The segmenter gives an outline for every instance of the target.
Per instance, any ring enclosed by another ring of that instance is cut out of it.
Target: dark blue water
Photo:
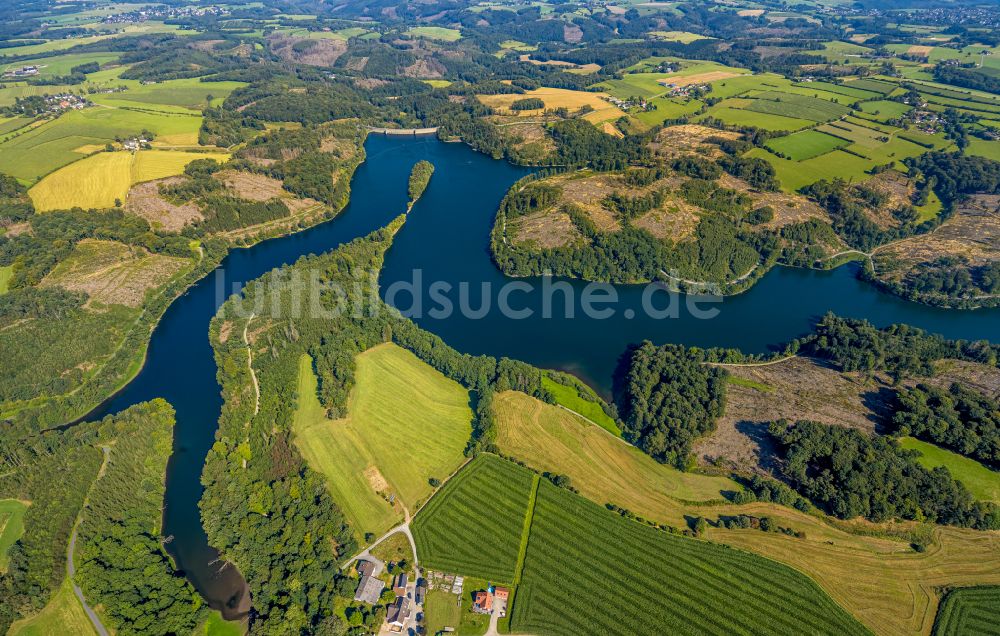
[[[324,252],[381,227],[405,210],[408,173],[415,162],[423,158],[435,163],[435,175],[387,254],[381,281],[384,296],[398,283],[411,280],[418,269],[423,281],[417,294],[426,298],[424,310],[432,309],[428,287],[437,280],[458,289],[461,283],[472,283],[468,305],[477,310],[487,298],[492,308],[480,319],[471,319],[458,310],[447,317],[415,316],[416,322],[463,352],[518,358],[543,367],[571,370],[607,394],[617,360],[628,344],[646,339],[691,345],[738,347],[749,352],[764,352],[808,331],[817,318],[828,311],[869,320],[879,325],[902,321],[956,338],[1000,340],[1000,311],[945,311],[903,301],[881,293],[856,279],[856,271],[848,267],[829,272],[776,268],[747,293],[716,303],[701,303],[702,309],[717,309],[717,317],[702,320],[682,306],[678,318],[656,319],[642,312],[642,286],[620,286],[612,318],[585,318],[580,297],[587,285],[578,281],[549,281],[570,289],[576,317],[540,318],[544,294],[541,278],[525,280],[536,287],[530,291],[516,290],[509,296],[512,309],[535,311],[533,318],[509,318],[495,308],[506,279],[489,260],[488,237],[495,211],[508,187],[527,172],[477,153],[462,144],[446,144],[435,140],[372,136],[366,144],[368,156],[353,178],[351,203],[337,219],[300,233],[231,252],[214,275],[206,277],[170,306],[153,335],[143,370],[124,390],[88,417],[98,417],[156,397],[166,398],[177,411],[173,455],[168,468],[163,533],[174,538],[167,546],[177,563],[213,607],[224,609],[245,587],[235,567],[221,568],[200,524],[198,504],[202,491],[199,479],[207,451],[213,442],[221,405],[214,360],[207,336],[209,322],[222,302],[241,285],[306,254]],[[403,312],[411,308],[414,293],[397,293],[395,303]],[[668,300],[660,293],[654,301],[661,308]],[[479,293],[482,282],[492,286],[488,294]],[[565,295],[553,295],[560,310]],[[457,306],[459,293],[450,294]],[[684,305],[690,297],[675,299]]]

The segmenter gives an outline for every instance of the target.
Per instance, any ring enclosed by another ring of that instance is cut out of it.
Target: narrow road
[[[70,580],[74,593],[79,601],[99,636],[109,636],[109,633],[96,613],[87,603],[81,589],[74,581],[75,571],[74,555],[77,536],[77,530],[83,514],[83,510],[87,504],[87,497],[85,499],[73,527],[67,552],[67,575]],[[110,455],[110,448],[106,446],[102,447],[104,455],[103,462],[96,479],[100,479],[103,475]]]
[[[357,560],[370,555],[370,551],[393,535],[399,533],[405,534],[410,544],[413,555],[413,566],[415,571],[419,574],[419,563],[417,553],[416,545],[409,526],[409,516],[407,512],[407,520],[402,524],[393,528],[379,538],[371,544],[364,550],[360,552],[344,563],[341,569],[346,569]]]
[[[255,406],[254,415],[259,414],[260,392],[258,380],[253,367],[252,349],[248,340],[248,331],[249,325],[255,315],[252,311],[244,327],[243,334],[243,341],[247,348],[248,354],[248,366],[251,376],[255,392]]]

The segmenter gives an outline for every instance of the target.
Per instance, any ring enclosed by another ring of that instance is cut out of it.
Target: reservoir
[[[530,171],[491,159],[459,143],[443,143],[431,137],[406,138],[370,135],[366,144],[367,158],[354,175],[350,204],[336,219],[302,232],[231,252],[216,271],[197,283],[168,308],[151,339],[144,368],[123,390],[88,416],[91,420],[159,396],[177,409],[173,454],[168,466],[163,524],[169,552],[211,606],[234,618],[246,586],[237,570],[219,561],[201,526],[198,505],[202,491],[200,478],[206,453],[212,445],[221,407],[214,357],[208,339],[208,325],[221,303],[247,282],[310,253],[322,253],[383,226],[406,209],[408,172],[422,158],[435,164],[435,174],[387,254],[380,281],[383,296],[405,312],[412,308],[414,296],[428,297],[432,284],[468,289],[469,312],[456,311],[435,317],[428,310],[413,319],[461,352],[518,358],[539,366],[572,371],[607,396],[616,363],[628,345],[646,340],[703,347],[737,347],[749,353],[764,353],[808,332],[817,319],[829,310],[846,317],[865,318],[879,326],[905,322],[951,338],[1000,340],[1000,309],[968,311],[931,308],[892,297],[857,279],[856,265],[825,272],[777,267],[746,293],[716,302],[703,298],[691,312],[688,297],[678,297],[676,317],[653,317],[643,310],[644,285],[611,287],[617,299],[610,317],[586,317],[580,304],[588,285],[582,281],[526,279],[515,290],[502,291],[512,281],[499,272],[489,256],[489,232],[500,201],[510,185]],[[545,319],[545,285],[557,285],[557,311]],[[507,315],[497,307],[504,292],[517,316]],[[661,292],[654,301],[658,310],[668,306],[668,296]],[[567,316],[565,297],[572,297],[573,319]]]

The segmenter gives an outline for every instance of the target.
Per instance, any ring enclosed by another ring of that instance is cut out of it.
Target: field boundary
[[[530,536],[531,526],[533,519],[535,506],[540,482],[540,478],[538,474],[533,474],[532,488],[529,497],[528,504],[523,525],[518,557],[514,575],[514,585],[519,585],[525,560],[527,548]]]

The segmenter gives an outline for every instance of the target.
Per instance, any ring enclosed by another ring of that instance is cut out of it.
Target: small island
[[[434,170],[434,166],[431,162],[424,160],[419,160],[413,167],[410,174],[408,187],[409,199],[408,209],[412,208],[422,195],[428,185]]]

